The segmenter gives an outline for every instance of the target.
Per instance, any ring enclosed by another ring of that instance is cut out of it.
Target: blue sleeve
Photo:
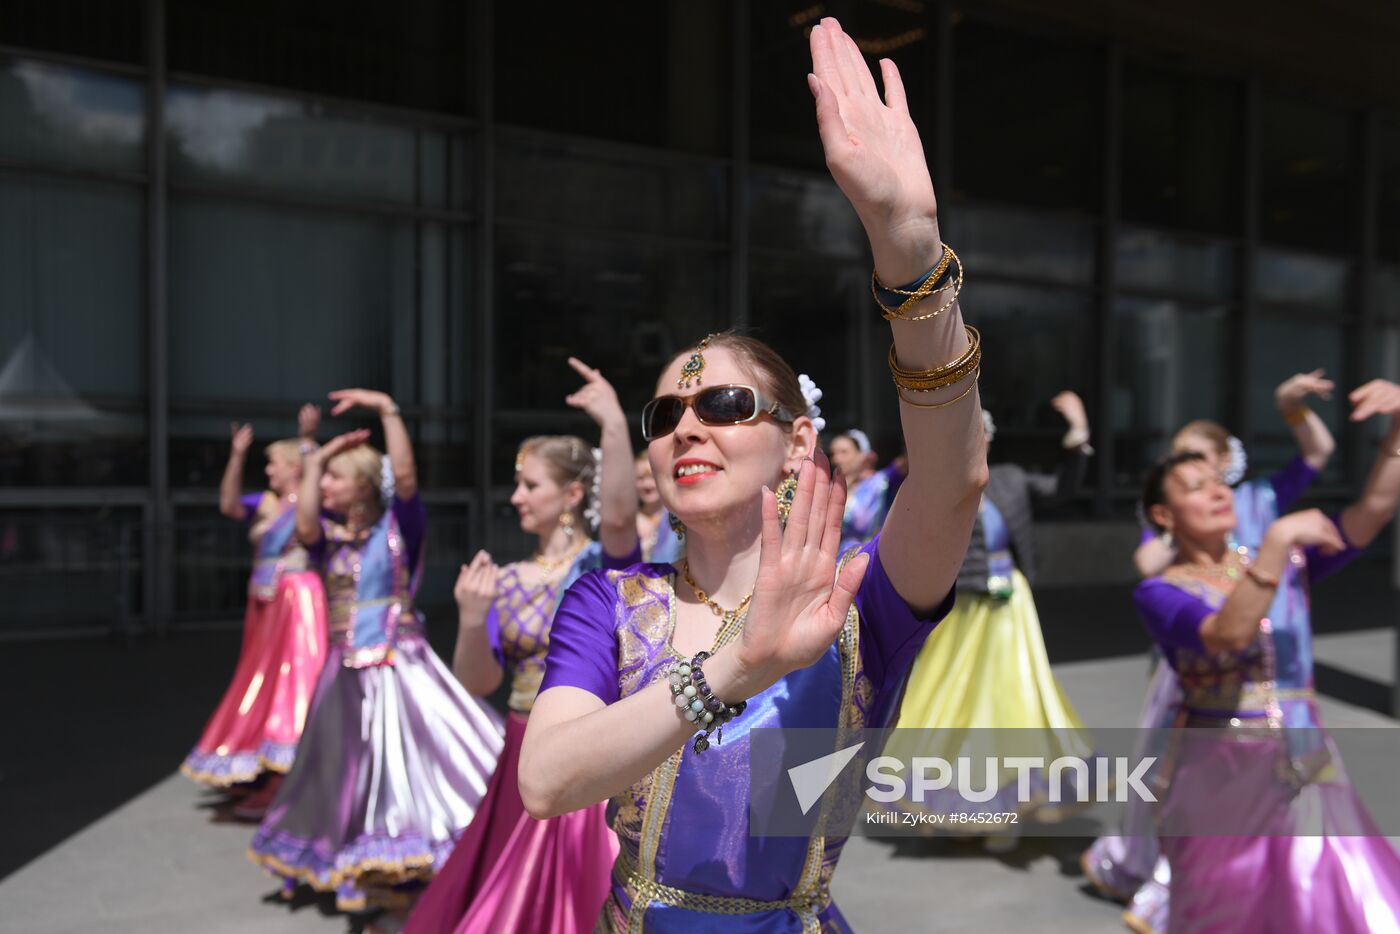
[[[624,556],[620,557],[611,556],[600,544],[601,558],[601,567],[607,570],[620,570],[642,562],[640,541],[638,540],[634,545],[631,551]]]
[[[1317,471],[1307,464],[1303,457],[1299,455],[1294,457],[1288,464],[1268,479],[1274,491],[1279,515],[1286,512],[1297,502],[1317,478]]]
[[[952,587],[941,603],[928,615],[916,614],[899,594],[885,572],[879,553],[879,544],[881,537],[878,533],[871,541],[861,546],[860,550],[870,555],[870,562],[855,599],[861,622],[861,657],[865,673],[878,692],[890,684],[898,684],[912,665],[915,657],[935,625],[951,611],[955,600],[956,587]]]
[[[1217,611],[1199,598],[1159,579],[1154,578],[1142,582],[1135,588],[1133,596],[1138,612],[1152,637],[1166,652],[1168,658],[1173,658],[1175,649],[1186,649],[1199,653],[1205,652],[1200,632],[1202,622]]]
[[[1304,549],[1304,555],[1307,563],[1309,580],[1315,582],[1324,579],[1342,569],[1363,553],[1348,540],[1337,515],[1329,516],[1346,546],[1343,550],[1334,554],[1325,554],[1315,546],[1309,546]]]
[[[486,618],[485,625],[488,641],[493,656],[504,671],[506,665],[504,654],[501,644],[501,632],[500,617],[498,608],[499,600],[493,602]]]
[[[252,523],[256,517],[258,510],[259,510],[264,493],[257,493],[243,494],[240,498],[240,502],[244,510],[244,516],[242,521],[246,523]]]

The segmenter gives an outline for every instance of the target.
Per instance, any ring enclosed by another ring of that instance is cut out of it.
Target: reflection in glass
[[[1124,298],[1115,303],[1117,343],[1113,406],[1114,430],[1119,439],[1115,461],[1120,481],[1132,485],[1157,456],[1165,452],[1166,441],[1186,422],[1200,418],[1223,420],[1227,412],[1224,377],[1227,362],[1228,312],[1224,306],[1193,306],[1167,300]]]
[[[6,0],[0,10],[0,45],[65,52],[86,57],[138,64],[143,60],[144,0]]]
[[[1380,124],[1378,128],[1379,143],[1377,188],[1378,192],[1378,214],[1379,254],[1384,260],[1392,262],[1400,261],[1400,126],[1393,124]]]
[[[1400,265],[1380,264],[1375,271],[1375,300],[1378,316],[1392,320],[1400,320]]]
[[[0,158],[30,164],[137,173],[142,171],[144,156],[145,94],[143,84],[138,80],[110,75],[98,71],[20,59],[0,60],[0,154]]]
[[[661,160],[597,146],[585,146],[563,138],[536,134],[513,133],[502,136],[497,157],[497,210],[500,217],[706,239],[725,240],[728,236],[729,193],[728,171],[722,164],[680,159]]]
[[[142,218],[142,194],[134,188],[0,173],[0,485],[123,485],[145,483],[144,401],[146,394]]]
[[[1175,227],[1226,233],[1237,231],[1243,216],[1241,151],[1242,98],[1237,84],[1202,76],[1173,72],[1131,62],[1123,68],[1121,199],[1124,218]]]
[[[170,361],[172,406],[192,419],[172,422],[172,483],[203,487],[215,482],[227,451],[227,420],[266,415],[283,425],[269,430],[284,434],[296,405],[342,386],[364,386],[389,390],[404,408],[443,415],[468,403],[467,324],[461,315],[465,292],[465,240],[441,225],[348,214],[294,210],[212,198],[181,197],[171,204]],[[431,473],[467,460],[459,450],[438,468],[434,445],[463,444],[461,433],[437,427],[423,432],[425,468]]]
[[[1120,285],[1127,289],[1140,289],[1206,297],[1225,298],[1231,295],[1235,287],[1235,250],[1229,243],[1185,239],[1146,229],[1122,228],[1119,233],[1117,248],[1117,273]]]
[[[420,174],[425,201],[432,207],[459,207],[468,196],[460,163],[467,158],[463,140],[436,132],[380,122],[348,114],[328,114],[322,108],[299,99],[228,90],[183,86],[170,89],[166,101],[171,177],[177,180],[234,182],[274,189],[413,204]]]
[[[1094,271],[1095,225],[1089,221],[1018,210],[969,204],[958,206],[951,214],[946,235],[952,239],[959,256],[973,274],[994,273],[1068,283],[1089,283]]]
[[[1349,264],[1343,260],[1292,251],[1263,248],[1258,251],[1256,285],[1258,298],[1264,302],[1293,305],[1320,312],[1354,311],[1346,306]]]
[[[987,362],[980,380],[982,404],[993,414],[999,431],[1004,428],[1035,428],[1063,430],[1063,423],[1049,405],[1050,398],[1066,388],[1080,393],[1093,413],[1095,346],[1093,340],[1091,300],[1087,294],[1072,291],[1035,288],[980,281],[964,290],[962,303],[967,319],[981,331]]]
[[[723,253],[602,240],[562,239],[502,226],[498,230],[496,257],[496,411],[501,417],[525,422],[527,433],[596,432],[587,416],[566,407],[564,397],[579,387],[579,378],[566,362],[574,354],[601,370],[618,391],[625,410],[635,421],[670,356],[729,322],[727,256]],[[496,445],[492,483],[498,483],[513,470],[514,446]]]
[[[1344,253],[1354,248],[1359,228],[1357,213],[1357,186],[1360,175],[1352,114],[1295,95],[1263,94],[1260,109],[1260,233],[1266,241]]]
[[[755,246],[791,250],[802,249],[841,257],[864,258],[868,252],[865,234],[849,202],[829,176],[756,168],[751,174],[749,225]]]

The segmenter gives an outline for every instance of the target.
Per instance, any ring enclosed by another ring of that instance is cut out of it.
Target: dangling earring
[[[574,517],[571,511],[565,511],[560,518],[560,523],[569,542],[572,543],[575,532],[575,522]]]
[[[790,473],[782,481],[775,492],[778,515],[781,523],[785,526],[794,501],[798,483],[798,479],[796,473]]]
[[[682,521],[675,514],[668,511],[668,522],[671,529],[678,539],[683,541],[686,534],[686,527]]]
[[[1161,539],[1166,548],[1171,550],[1175,550],[1175,543],[1171,530],[1166,530],[1161,534]]]

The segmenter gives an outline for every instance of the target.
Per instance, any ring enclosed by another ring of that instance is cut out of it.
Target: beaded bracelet
[[[722,742],[722,727],[746,710],[746,702],[742,701],[735,705],[729,705],[713,694],[704,677],[701,665],[710,656],[709,652],[701,651],[688,662],[683,662],[668,676],[674,703],[688,721],[694,724],[699,732],[692,747],[698,755],[709,748],[709,734],[714,731],[717,745]]]

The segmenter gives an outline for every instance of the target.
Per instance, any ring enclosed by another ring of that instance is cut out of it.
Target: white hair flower
[[[845,432],[845,436],[851,440],[856,446],[860,455],[869,454],[873,448],[867,434],[859,429],[853,428]]]
[[[388,455],[382,455],[381,460],[381,484],[380,489],[382,500],[386,506],[393,501],[396,491],[396,485],[391,461]]]
[[[821,417],[821,410],[817,403],[821,400],[823,393],[809,376],[804,373],[798,376],[801,392],[809,408],[804,414],[812,420],[815,430],[819,433],[824,430],[827,421]]]
[[[982,417],[985,435],[988,443],[992,442],[996,433],[996,427],[992,416],[988,410],[982,409]]]
[[[599,527],[601,520],[600,502],[601,498],[601,484],[602,462],[603,453],[601,448],[593,448],[591,452],[594,464],[594,471],[587,506],[584,512],[584,518],[594,530]]]
[[[1229,452],[1228,460],[1223,472],[1222,478],[1227,485],[1232,487],[1238,483],[1244,478],[1247,468],[1247,458],[1243,444],[1236,436],[1230,435],[1227,441]]]

